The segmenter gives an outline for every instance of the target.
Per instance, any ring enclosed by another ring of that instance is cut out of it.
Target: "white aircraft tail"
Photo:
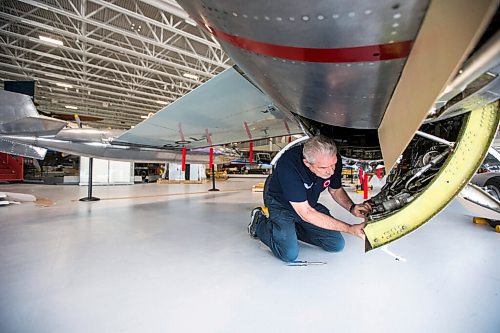
[[[34,105],[29,96],[21,94],[5,91],[0,91],[0,152],[15,155],[39,159],[43,159],[47,149],[40,148],[25,144],[15,142],[7,136],[29,136],[54,135],[60,131],[66,124],[65,122],[51,118],[39,115]]]
[[[44,135],[53,135],[59,132],[66,124],[66,122],[39,115],[34,105],[29,96],[21,94],[4,91],[0,91],[0,135],[33,135],[37,136]]]

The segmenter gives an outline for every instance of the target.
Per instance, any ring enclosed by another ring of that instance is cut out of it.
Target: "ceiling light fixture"
[[[40,40],[48,42],[59,46],[63,46],[63,42],[60,40],[54,39],[49,37],[41,36],[40,34],[39,38]]]
[[[195,75],[190,73],[184,73],[183,76],[187,78],[193,79],[194,80],[198,80],[198,76]]]
[[[62,83],[56,83],[57,86],[67,88],[72,88],[74,87],[70,84]]]
[[[153,112],[149,112],[147,116],[145,115],[141,115],[142,120],[143,119],[147,119],[155,115],[154,114]]]
[[[63,80],[65,80],[65,77],[62,75],[57,74],[48,72],[44,73],[45,77],[46,76],[57,78]],[[54,68],[49,66],[48,66],[44,64],[41,64],[42,67]],[[58,69],[57,67],[56,69]]]
[[[79,109],[78,108],[77,106],[67,105],[65,105],[65,108],[75,110]]]
[[[166,101],[157,100],[156,103],[163,105],[165,105],[169,103]]]

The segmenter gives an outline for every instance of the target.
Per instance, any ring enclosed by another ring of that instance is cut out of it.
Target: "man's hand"
[[[365,218],[367,214],[369,214],[372,210],[372,208],[370,204],[365,202],[366,203],[357,204],[352,208],[350,212],[356,217]]]
[[[365,240],[365,235],[363,230],[364,226],[365,228],[366,222],[363,223],[351,225],[349,231],[351,234],[356,236],[362,239],[363,240]]]

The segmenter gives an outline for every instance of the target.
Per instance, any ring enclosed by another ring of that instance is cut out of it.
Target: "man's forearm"
[[[314,208],[310,208],[302,214],[298,212],[299,216],[305,221],[312,224],[324,229],[333,230],[344,232],[351,233],[351,225],[315,210]]]
[[[342,188],[337,189],[333,192],[329,192],[334,200],[341,206],[347,210],[351,210],[350,209],[353,204],[352,200],[348,195],[345,190],[341,187]]]

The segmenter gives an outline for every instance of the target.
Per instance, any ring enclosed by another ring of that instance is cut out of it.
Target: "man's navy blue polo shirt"
[[[329,187],[333,189],[337,189],[341,187],[342,157],[337,153],[337,161],[334,173],[329,179],[324,179],[315,175],[303,162],[303,145],[301,144],[288,149],[280,158],[274,170],[268,186],[268,193],[285,207],[293,211],[293,209],[289,202],[303,202],[307,200],[311,207],[315,207],[322,191]]]

